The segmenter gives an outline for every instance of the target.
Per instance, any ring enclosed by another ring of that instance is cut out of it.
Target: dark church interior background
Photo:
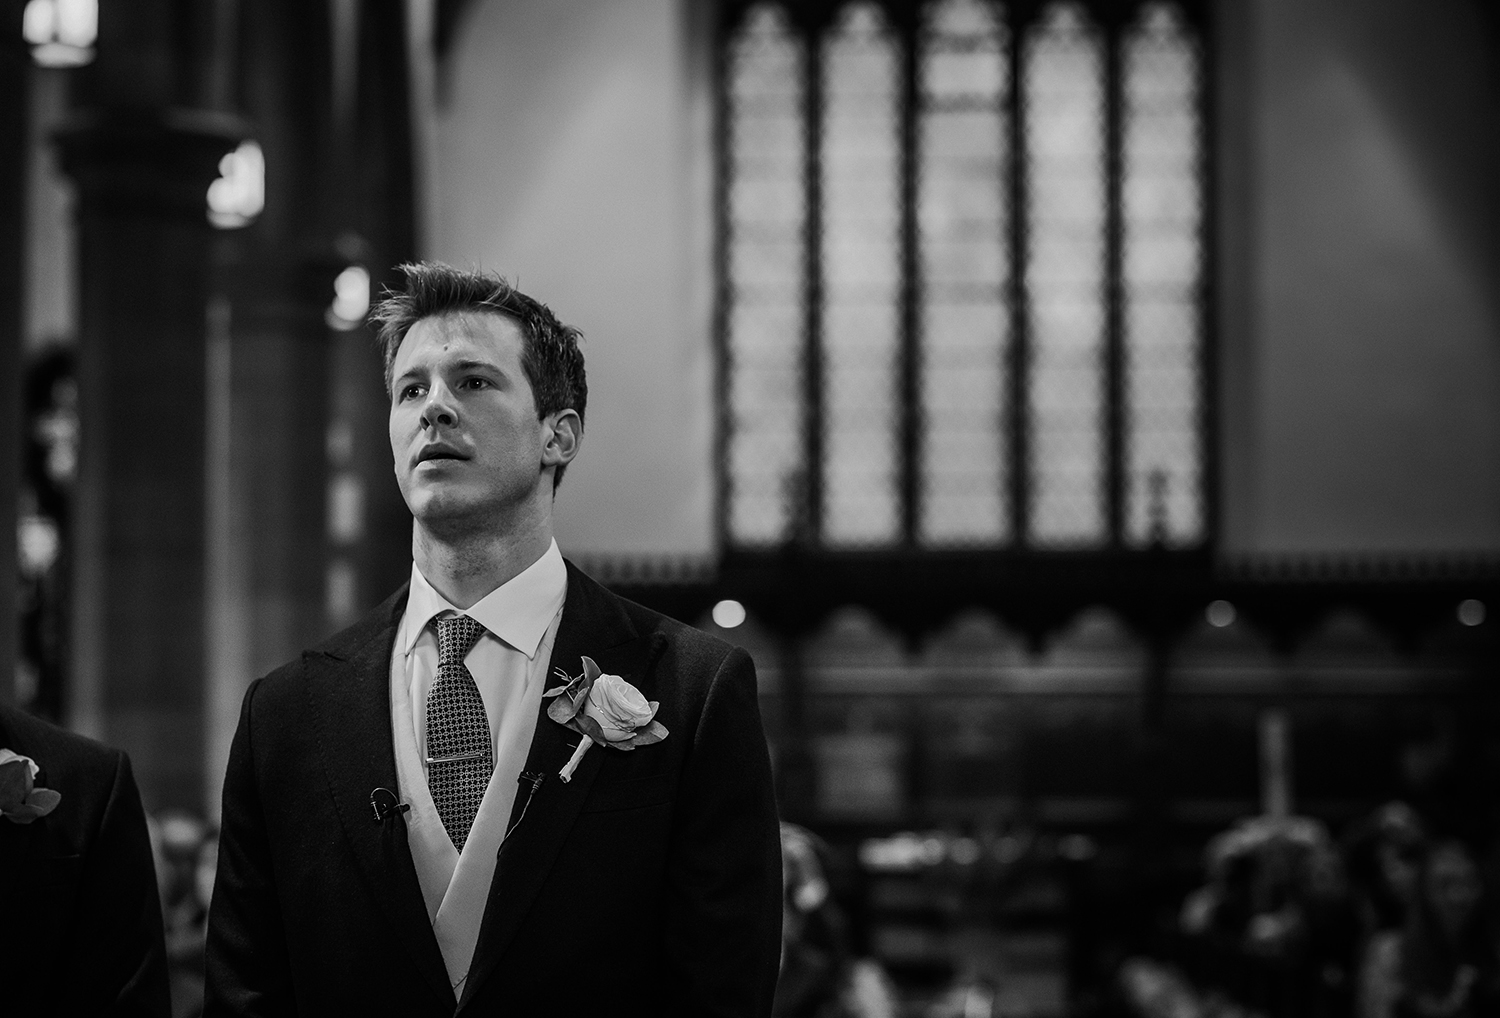
[[[178,1013],[196,1014],[220,775],[246,684],[380,601],[407,573],[410,524],[390,473],[380,369],[364,314],[397,263],[417,256],[501,271],[584,331],[592,391],[587,444],[558,495],[559,544],[616,591],[749,648],[757,664],[785,828],[787,946],[778,1014],[1388,1016],[1401,994],[1477,1016],[1500,985],[1500,705],[1496,685],[1500,544],[1500,16],[1482,0],[419,0],[0,0],[0,521],[18,536],[0,544],[0,696],[129,751],[155,824]]]

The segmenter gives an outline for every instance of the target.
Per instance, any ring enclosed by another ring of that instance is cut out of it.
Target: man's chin
[[[476,499],[466,498],[454,492],[419,492],[415,497],[408,499],[408,507],[418,524],[433,533],[460,532],[485,524],[494,518],[491,508]]]
[[[433,536],[445,540],[505,531],[508,525],[526,514],[528,504],[534,500],[527,497],[527,493],[503,493],[488,487],[472,488],[445,486],[419,486],[407,492],[407,505],[417,525]]]

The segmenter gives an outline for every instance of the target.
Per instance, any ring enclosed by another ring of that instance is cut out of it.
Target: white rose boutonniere
[[[555,699],[548,709],[549,717],[579,733],[582,737],[579,745],[558,775],[565,782],[569,782],[581,758],[594,743],[601,743],[616,750],[628,750],[662,741],[668,734],[667,728],[654,720],[659,704],[654,701],[647,701],[638,689],[618,676],[605,674],[591,658],[583,656],[583,674],[572,678],[559,669],[558,674],[566,684],[543,692],[543,697]]]
[[[27,824],[52,812],[62,799],[60,793],[54,790],[35,786],[34,782],[40,767],[30,758],[6,749],[0,749],[0,815],[13,822]]]

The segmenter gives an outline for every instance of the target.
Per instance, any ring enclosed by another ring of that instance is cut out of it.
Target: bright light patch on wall
[[[746,620],[746,610],[740,602],[733,600],[722,600],[715,605],[712,610],[712,619],[717,626],[726,629],[736,628]]]
[[[220,177],[212,182],[207,193],[208,217],[211,224],[220,229],[232,229],[242,227],[253,221],[265,207],[265,162],[262,148],[255,141],[245,141],[234,151],[226,154],[219,162]]]
[[[946,853],[946,847],[942,838],[935,836],[903,831],[886,838],[871,838],[861,843],[858,850],[860,862],[870,871],[908,871],[940,865]]]
[[[337,418],[329,423],[325,436],[325,450],[330,465],[336,468],[348,467],[352,462],[355,449],[354,429],[347,419]]]
[[[39,577],[55,564],[61,552],[61,536],[56,523],[48,517],[37,515],[22,515],[18,521],[18,546],[20,571],[24,577]]]
[[[349,331],[359,327],[363,322],[370,306],[370,279],[368,271],[361,265],[350,265],[336,277],[334,284],[335,296],[325,315],[328,326],[339,331]]]
[[[1486,617],[1486,605],[1482,601],[1475,599],[1465,599],[1457,607],[1457,617],[1461,624],[1471,627],[1481,625]]]
[[[359,475],[351,472],[342,472],[334,475],[329,483],[327,528],[328,534],[334,543],[340,545],[350,545],[358,542],[364,536],[365,502],[363,481]]]
[[[1211,602],[1206,608],[1205,615],[1209,624],[1217,628],[1223,628],[1232,624],[1235,620],[1237,614],[1234,605],[1226,600],[1219,599]]]
[[[358,612],[357,593],[357,575],[353,563],[342,557],[329,562],[325,576],[325,609],[330,620],[336,625],[344,625],[353,619]]]
[[[23,38],[32,48],[33,59],[39,66],[51,68],[68,68],[81,66],[92,62],[98,27],[98,0],[30,0],[24,9],[22,26]]]

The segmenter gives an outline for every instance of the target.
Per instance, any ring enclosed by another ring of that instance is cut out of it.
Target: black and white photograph
[[[1500,1015],[1500,7],[1488,0],[0,0],[0,1013],[25,1018],[488,1018],[1495,1018]]]

